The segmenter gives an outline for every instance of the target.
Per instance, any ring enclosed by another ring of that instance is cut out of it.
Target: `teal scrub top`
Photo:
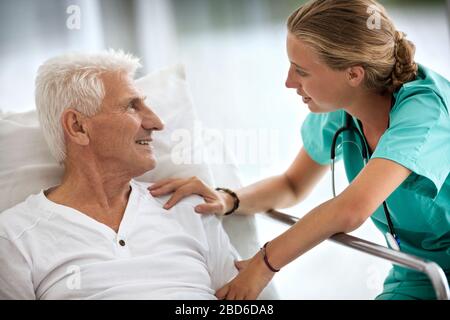
[[[389,127],[381,137],[371,157],[389,159],[413,171],[408,177],[386,200],[394,227],[401,243],[401,251],[434,261],[441,266],[449,279],[450,271],[450,120],[449,112],[450,100],[450,82],[438,74],[419,64],[418,75],[415,80],[405,84],[393,94],[394,102],[389,115]],[[321,165],[331,164],[330,151],[333,135],[345,122],[345,113],[342,109],[334,112],[318,114],[310,113],[302,125],[301,132],[305,149],[312,159]],[[343,159],[347,177],[350,183],[364,167],[360,149],[362,147],[354,132],[344,131],[337,140],[336,159]],[[426,274],[395,266],[390,274],[396,281],[427,280]],[[389,231],[382,204],[371,216],[372,221],[383,234]],[[353,118],[353,125],[362,133],[357,119]]]

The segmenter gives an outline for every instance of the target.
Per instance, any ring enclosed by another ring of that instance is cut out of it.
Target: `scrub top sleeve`
[[[421,186],[422,191],[428,196],[434,199],[438,194],[450,171],[450,119],[448,111],[439,96],[432,91],[408,97],[395,106],[391,113],[391,125],[381,138],[372,158],[385,158],[396,162],[409,169],[417,176],[427,178],[422,180],[430,182],[427,187]],[[414,178],[410,176],[407,180]]]
[[[332,140],[337,130],[343,126],[344,122],[344,114],[342,110],[332,112],[316,114],[317,113],[309,113],[301,127],[301,134],[305,150],[312,159],[319,164],[324,165],[330,164],[331,159],[330,157]],[[336,160],[342,159],[342,148],[339,147],[342,135],[340,135],[336,145]]]

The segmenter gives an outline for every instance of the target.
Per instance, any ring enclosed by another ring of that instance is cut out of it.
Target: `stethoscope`
[[[359,139],[361,143],[362,148],[360,148],[363,160],[365,166],[368,161],[368,155],[370,152],[367,142],[364,135],[355,127],[351,125],[352,121],[352,117],[349,113],[345,112],[345,125],[336,131],[333,138],[331,146],[331,161],[332,181],[332,185],[333,197],[336,197],[335,184],[335,174],[334,176],[335,168],[335,151],[337,140],[340,134],[345,131],[353,131]],[[392,222],[390,213],[387,206],[386,201],[383,201],[383,207],[386,218],[388,225],[389,232],[385,234],[387,241],[392,249],[400,251],[400,242],[399,238],[396,233]]]

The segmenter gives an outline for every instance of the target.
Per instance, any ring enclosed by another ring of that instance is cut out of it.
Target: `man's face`
[[[100,166],[112,168],[119,174],[124,173],[134,177],[154,168],[156,163],[151,145],[152,139],[151,135],[153,130],[163,130],[163,124],[156,114],[144,103],[145,97],[141,96],[134,85],[133,81],[124,73],[106,73],[102,75],[105,91],[105,96],[102,103],[100,112],[88,120],[89,131],[89,146]]]

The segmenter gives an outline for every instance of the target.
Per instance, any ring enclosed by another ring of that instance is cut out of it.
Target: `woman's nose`
[[[288,88],[294,88],[294,85],[291,79],[289,78],[291,77],[288,77],[285,82],[285,86]]]
[[[295,81],[292,73],[292,69],[290,69],[288,73],[287,78],[285,82],[285,86],[288,88],[292,88],[295,89],[299,87],[299,85],[298,81]]]
[[[293,80],[292,79],[292,78],[288,76],[286,80],[285,85],[288,88],[297,89],[300,85],[299,83]]]

